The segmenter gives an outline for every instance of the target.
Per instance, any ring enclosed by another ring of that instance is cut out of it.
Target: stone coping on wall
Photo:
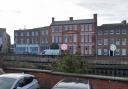
[[[17,71],[21,71],[25,73],[28,72],[33,72],[44,73],[48,73],[49,74],[61,76],[61,75],[65,76],[74,77],[89,78],[90,78],[93,79],[91,78],[97,79],[106,80],[119,81],[124,82],[128,82],[128,77],[121,77],[107,76],[97,75],[83,74],[69,73],[60,72],[56,72],[51,70],[46,70],[34,69],[20,68],[4,68],[4,70],[8,70]]]

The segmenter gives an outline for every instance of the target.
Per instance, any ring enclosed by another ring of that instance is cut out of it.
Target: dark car
[[[89,80],[82,79],[78,78],[68,78],[64,79],[60,81],[55,85],[54,85],[52,89],[93,89],[90,83],[89,84]]]

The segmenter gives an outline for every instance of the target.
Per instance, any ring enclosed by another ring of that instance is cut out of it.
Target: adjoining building
[[[41,51],[45,49],[49,48],[48,40],[49,36],[48,38],[49,31],[48,33],[49,29],[49,27],[42,27],[40,28],[29,29],[19,30],[15,30],[14,32],[14,36],[15,52],[17,54],[40,54]]]
[[[128,43],[128,25],[126,21],[126,20],[122,21],[121,23],[111,24],[103,24],[102,26],[98,26],[97,33],[97,50],[96,48],[97,52],[97,55],[112,56],[124,56],[128,55],[128,45],[127,47]],[[112,44],[116,46],[115,47],[116,49],[114,51],[110,49],[110,47]]]
[[[5,54],[10,52],[10,37],[6,32],[6,28],[0,28],[0,53]]]
[[[78,54],[76,53],[86,56],[94,56],[96,52],[96,36],[97,20],[97,14],[94,14],[92,19],[86,19],[74,20],[73,17],[70,17],[69,20],[61,21],[55,21],[54,17],[53,19],[52,17],[52,22],[50,26],[51,28],[50,32],[51,34],[51,39],[50,44],[55,43],[56,43],[60,46],[62,44],[67,44],[68,46],[68,52],[72,54]]]

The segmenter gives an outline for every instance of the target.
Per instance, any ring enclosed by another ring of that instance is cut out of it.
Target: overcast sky
[[[34,28],[46,26],[49,26],[51,22],[51,18],[55,16],[55,20],[68,20],[71,16],[75,18],[73,19],[85,19],[92,18],[94,13],[97,13],[98,15],[98,25],[100,25],[106,23],[112,23],[119,22],[125,19],[127,20],[128,18],[128,10],[127,12],[128,4],[128,0],[0,0],[0,28],[7,28],[7,32],[11,37],[11,41],[13,44],[14,36],[14,30],[21,29],[23,29],[25,26],[28,30],[30,28]]]

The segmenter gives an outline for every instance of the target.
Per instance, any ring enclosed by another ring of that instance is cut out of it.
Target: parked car
[[[1,67],[0,70],[0,74],[4,74],[5,73]]]
[[[89,80],[87,80],[76,78],[68,78],[64,79],[60,81],[55,85],[54,85],[52,89],[93,89],[90,83],[89,84]]]
[[[10,73],[8,74],[4,74],[0,75],[0,89],[39,89],[39,85],[38,82],[33,75],[21,73]]]

